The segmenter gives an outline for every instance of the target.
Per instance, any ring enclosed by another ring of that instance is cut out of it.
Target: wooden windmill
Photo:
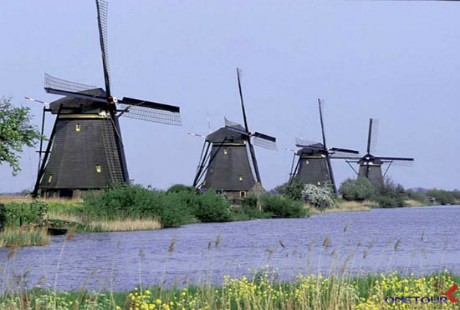
[[[261,188],[261,178],[254,148],[254,144],[271,149],[275,148],[276,138],[257,132],[250,132],[248,124],[243,97],[240,75],[240,70],[237,68],[237,76],[244,126],[234,122],[229,121],[225,118],[225,126],[213,132],[206,136],[199,162],[193,185],[201,190],[213,189],[224,193],[229,200],[237,201],[245,197],[251,190],[255,190],[257,187]]]
[[[323,143],[311,142],[303,141],[299,139],[297,141],[296,146],[300,148],[294,155],[293,164],[291,168],[291,181],[293,177],[305,184],[311,184],[319,186],[331,185],[334,193],[337,193],[336,185],[334,180],[333,171],[331,163],[331,159],[342,159],[349,154],[358,154],[358,151],[341,148],[328,148],[326,142],[326,137],[323,119],[322,106],[321,100],[318,99],[320,121],[321,125]],[[295,160],[296,156],[299,159]]]
[[[357,173],[359,177],[367,177],[376,190],[380,188],[384,185],[384,179],[389,169],[394,163],[403,162],[410,162],[414,161],[414,158],[397,157],[379,156],[371,154],[375,148],[376,144],[376,140],[378,125],[378,121],[371,118],[369,121],[369,126],[367,144],[366,154],[357,160],[348,160],[349,163],[357,163],[359,166],[359,170]],[[382,165],[387,164],[388,165],[384,173],[382,173]]]
[[[112,184],[129,182],[129,178],[118,117],[123,116],[148,121],[177,125],[181,124],[180,107],[127,97],[117,99],[112,95],[109,70],[107,48],[107,2],[103,0],[96,0],[98,26],[105,84],[105,89],[67,81],[45,74],[45,89],[47,93],[56,94],[66,96],[51,103],[47,111],[57,116],[45,151],[40,150],[40,154],[44,153],[40,166],[34,190],[34,195],[48,196],[71,197],[77,195],[80,191],[100,189]]]

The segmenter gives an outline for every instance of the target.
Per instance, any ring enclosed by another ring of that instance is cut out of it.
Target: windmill
[[[249,130],[244,103],[239,69],[237,69],[237,76],[244,126],[234,122],[225,119],[225,126],[207,135],[205,139],[193,185],[202,190],[213,189],[223,193],[230,201],[238,201],[247,196],[248,192],[252,190],[256,191],[261,188],[261,179],[254,149],[254,144],[263,147],[270,149],[275,148],[276,138],[257,132],[252,132]]]
[[[413,158],[395,157],[380,156],[376,156],[370,153],[375,151],[377,133],[378,125],[378,121],[371,118],[369,121],[369,126],[366,153],[367,154],[355,161],[351,160],[347,161],[349,163],[355,163],[359,164],[359,171],[355,173],[357,173],[359,177],[364,177],[368,178],[371,183],[376,189],[381,188],[384,184],[384,178],[392,164],[396,162],[411,162],[415,160]],[[388,165],[384,173],[382,173],[382,165],[387,164]],[[352,168],[354,170],[353,166],[350,165]]]
[[[310,142],[297,139],[296,146],[300,148],[294,155],[291,168],[291,181],[295,178],[305,184],[311,184],[319,186],[322,186],[330,184],[334,192],[337,193],[337,189],[335,183],[331,163],[331,159],[341,159],[346,158],[346,154],[358,154],[358,151],[341,148],[327,148],[324,124],[323,120],[322,105],[321,99],[318,99],[320,121],[321,125],[323,143]],[[298,157],[297,161],[295,160],[296,156]]]
[[[129,182],[129,178],[119,122],[119,117],[123,116],[148,121],[176,125],[181,125],[180,107],[127,97],[118,99],[112,96],[108,61],[107,38],[107,2],[103,0],[96,0],[98,27],[105,85],[105,89],[67,81],[45,74],[45,92],[66,96],[51,103],[46,111],[57,116],[56,117],[45,152],[41,148],[39,153],[44,155],[40,165],[34,190],[33,195],[68,197],[76,196],[82,191],[100,189],[112,184]]]

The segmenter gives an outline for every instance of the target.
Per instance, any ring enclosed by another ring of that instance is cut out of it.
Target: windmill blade
[[[131,98],[124,97],[124,98],[118,101],[120,103],[119,106],[122,110],[120,116],[122,115],[129,118],[137,119],[146,121],[159,123],[172,125],[181,126],[180,108],[176,106],[169,105],[147,101]]]
[[[335,182],[333,171],[332,167],[331,160],[330,156],[326,156],[326,160],[328,168],[329,175],[331,180],[333,193],[336,194],[337,194],[337,188]]]
[[[26,96],[23,98],[30,101],[33,101],[41,104],[45,107],[48,107],[49,105],[49,103],[33,98]]]
[[[240,76],[240,71],[242,71],[238,68],[236,69],[237,73],[237,76],[239,92],[241,104],[243,116],[244,122],[244,126],[247,133],[249,133],[249,131],[247,119],[245,109],[243,96],[241,83]]]
[[[311,147],[317,149],[319,149],[319,147],[313,145],[317,145],[321,144],[319,142],[307,140],[299,138],[296,138],[296,143],[294,144],[298,147]]]
[[[259,132],[255,132],[251,134],[253,138],[253,143],[258,146],[261,147],[268,149],[275,150],[277,149],[276,142],[276,138]]]
[[[256,175],[256,178],[257,182],[261,184],[261,179],[260,174],[256,157],[255,152],[253,145],[249,142],[251,140],[248,140],[248,144],[252,160],[253,164],[254,171]]]
[[[251,135],[254,137],[260,139],[266,140],[271,142],[276,143],[276,138],[259,132],[255,132]]]
[[[326,150],[322,147],[321,147],[313,145],[304,145],[296,144],[296,147],[308,149],[315,150]]]
[[[187,132],[187,134],[193,136],[197,137],[206,138],[206,136],[199,134],[191,132]]]
[[[339,148],[334,148],[336,147],[332,148],[329,150],[335,153],[344,153],[359,154],[359,151],[349,149]]]
[[[349,153],[345,152],[335,152],[329,155],[333,159],[341,159],[354,160],[359,161],[362,157],[357,154],[354,156]]]
[[[209,114],[207,111],[206,115],[207,114],[208,131],[208,134],[212,133],[211,132],[211,123]]]
[[[180,107],[159,103],[143,100],[132,98],[127,97],[123,97],[123,98],[118,100],[118,103],[133,107],[142,107],[150,109],[161,110],[170,112],[175,113],[180,113]]]
[[[98,26],[101,51],[103,66],[105,85],[105,90],[108,98],[111,98],[110,81],[109,69],[108,58],[108,54],[107,31],[107,19],[108,5],[107,1],[103,0],[96,0]]]
[[[303,143],[296,143],[295,146],[300,148],[304,148],[314,150],[326,150],[322,144],[317,142],[301,141],[296,141],[299,142],[305,142]]]
[[[319,109],[320,119],[322,134],[322,136],[324,148],[327,148],[325,132],[323,118],[322,109],[322,105],[321,100],[322,99],[318,98]]]
[[[90,92],[95,93],[91,90],[98,89],[97,87],[69,81],[52,76],[45,73],[44,88],[47,93],[55,94],[72,97],[86,99],[99,102],[108,102],[104,92],[103,93],[102,89],[99,95],[90,94]]]
[[[414,165],[414,161],[406,161],[394,160],[396,161],[390,160],[383,160],[382,162],[391,164],[391,166],[406,167],[412,167]]]
[[[410,158],[396,157],[384,157],[378,156],[380,157],[375,157],[377,158],[384,161],[414,161],[414,158]]]
[[[367,153],[369,154],[376,151],[377,139],[378,135],[379,121],[376,119],[371,118],[369,121],[369,128],[367,146]]]
[[[240,124],[236,122],[231,121],[224,117],[224,122],[226,127],[233,127],[231,128],[242,127],[242,128],[244,127]]]
[[[231,121],[224,117],[224,119],[225,127],[230,130],[233,131],[240,133],[246,136],[248,136],[248,133],[244,130],[243,126],[238,123]]]
[[[260,147],[272,150],[276,150],[277,149],[276,142],[276,138],[257,132],[255,132],[252,136],[254,145],[256,145]]]

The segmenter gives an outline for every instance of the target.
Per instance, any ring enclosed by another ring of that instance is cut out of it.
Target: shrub
[[[460,201],[460,190],[455,190],[451,192],[454,198],[457,202]]]
[[[225,222],[230,221],[232,217],[229,203],[224,196],[213,191],[207,191],[204,193],[196,194],[192,193],[195,197],[194,202],[191,206],[193,215],[202,222]]]
[[[261,207],[259,207],[258,203],[258,199],[255,195],[250,195],[243,200],[240,206],[236,206],[232,208],[233,219],[237,221],[257,219],[270,218],[274,215],[269,212],[264,212]]]
[[[194,220],[192,213],[188,205],[184,201],[184,196],[179,194],[161,193],[160,198],[158,211],[157,215],[160,219],[161,224],[165,227],[178,227],[185,224],[193,222]]]
[[[416,192],[412,190],[407,190],[406,193],[407,198],[413,200],[423,203],[428,203],[429,201],[425,193],[420,192]]]
[[[29,203],[25,202],[12,202],[5,204],[4,210],[5,224],[6,227],[19,227],[23,225],[35,224],[37,225],[42,223],[46,216],[48,212],[48,206],[45,202],[37,200]]]
[[[286,196],[288,198],[295,200],[302,200],[302,193],[304,186],[304,185],[298,178],[294,177],[291,180],[281,185],[276,187],[274,190],[277,194]]]
[[[171,227],[178,226],[193,220],[190,210],[187,207],[182,196],[178,194],[162,192],[155,190],[148,190],[139,185],[117,185],[96,193],[92,193],[86,196],[84,202],[85,210],[89,216],[95,219],[100,219],[113,220],[128,217],[134,219],[151,219],[159,217],[161,222],[164,227]]]
[[[294,200],[278,195],[264,194],[260,199],[263,212],[268,212],[273,214],[273,217],[288,218],[298,218],[305,217],[309,215],[308,210],[304,207],[302,202],[298,200]]]
[[[367,178],[361,177],[356,178],[358,179],[348,179],[343,182],[339,188],[339,192],[345,200],[350,201],[362,201],[371,197],[373,193],[373,186]]]
[[[390,178],[386,178],[383,185],[375,195],[374,193],[373,199],[378,203],[380,207],[384,208],[397,207],[405,207],[405,200],[407,196],[404,189],[402,185],[398,184],[396,185]]]
[[[178,193],[182,192],[195,193],[196,191],[195,187],[181,184],[174,184],[176,185],[172,185],[167,191],[169,193]]]
[[[332,207],[335,203],[333,198],[333,194],[329,187],[319,187],[312,184],[305,184],[302,193],[302,197],[305,202],[310,204],[319,209],[324,209]]]
[[[204,193],[197,193],[194,188],[183,185],[174,185],[165,192],[154,190],[148,190],[139,185],[119,185],[107,189],[101,192],[92,194],[87,196],[84,202],[87,213],[97,219],[107,219],[111,220],[128,217],[135,219],[146,219],[159,218],[164,227],[176,227],[184,224],[198,221],[205,222],[221,222],[230,221],[232,217],[229,204],[223,196],[212,191]]]
[[[435,199],[433,200],[438,204],[444,205],[448,205],[455,204],[455,197],[453,193],[445,190],[432,189],[434,190],[431,190],[427,191],[426,195]]]

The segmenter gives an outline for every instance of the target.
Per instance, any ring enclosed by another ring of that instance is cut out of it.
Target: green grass
[[[439,305],[432,304],[424,305],[420,303],[389,305],[384,300],[389,297],[418,296],[438,297],[455,283],[460,283],[460,277],[451,275],[447,272],[418,277],[413,275],[403,276],[397,273],[372,275],[365,275],[360,277],[300,275],[292,282],[278,282],[276,272],[266,269],[249,277],[231,278],[225,276],[223,286],[202,285],[179,288],[150,287],[146,289],[136,288],[128,292],[103,291],[99,292],[75,291],[68,292],[49,290],[35,290],[6,293],[0,296],[0,309],[7,309],[197,309],[330,309],[354,309],[361,310],[384,309],[440,309]],[[446,302],[441,309],[456,309],[457,304]],[[458,292],[453,295],[458,298],[460,294]]]
[[[49,244],[50,239],[47,233],[47,229],[42,227],[24,226],[20,226],[22,227],[7,228],[0,233],[0,247],[12,247],[33,246],[37,245],[41,246]]]

